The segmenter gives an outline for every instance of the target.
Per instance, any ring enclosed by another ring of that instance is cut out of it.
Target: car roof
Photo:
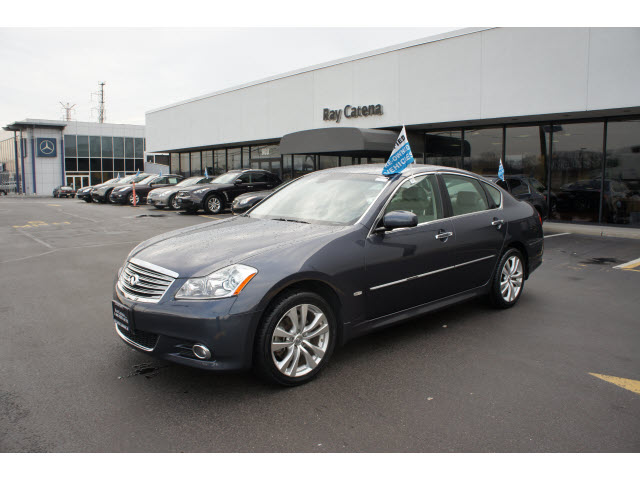
[[[457,173],[474,176],[483,180],[483,177],[467,170],[443,166],[420,164],[412,164],[405,168],[399,175],[401,177],[409,177],[416,174],[431,172],[448,173]],[[379,163],[377,164],[355,165],[339,167],[316,171],[315,173],[329,172],[332,171],[350,174],[360,174],[381,175],[385,164]]]

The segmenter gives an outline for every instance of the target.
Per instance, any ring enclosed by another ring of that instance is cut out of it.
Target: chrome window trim
[[[459,264],[432,271],[409,277],[399,280],[375,286],[369,288],[370,291],[374,291],[380,289],[398,284],[425,277],[431,275],[454,269],[485,260],[495,257],[497,256],[495,254],[484,257]]]
[[[152,348],[145,347],[135,342],[128,338],[120,332],[119,327],[117,323],[115,323],[115,328],[117,333],[120,337],[122,339],[127,343],[135,347],[144,351],[149,352],[153,351],[155,348],[155,346]],[[157,340],[156,342],[156,347],[157,345]]]

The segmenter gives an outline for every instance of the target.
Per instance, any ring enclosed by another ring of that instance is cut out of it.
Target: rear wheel
[[[169,205],[171,209],[177,210],[181,207],[180,206],[177,201],[177,194],[173,194],[175,195],[171,196],[168,202],[168,206]]]
[[[336,321],[330,305],[319,295],[312,292],[292,291],[281,298],[267,311],[258,329],[256,337],[254,360],[254,368],[257,374],[267,381],[285,386],[295,386],[303,384],[314,378],[327,364],[333,352],[336,339]]]
[[[223,208],[223,204],[221,199],[216,195],[211,195],[207,197],[204,203],[204,208],[207,213],[213,214],[217,214],[221,212]]]
[[[498,308],[510,308],[516,304],[522,293],[525,281],[524,276],[525,272],[523,258],[521,253],[518,249],[512,248],[503,254],[499,263],[492,282],[492,286],[490,298],[494,306]]]

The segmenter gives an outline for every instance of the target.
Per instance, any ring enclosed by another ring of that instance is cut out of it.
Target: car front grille
[[[129,299],[142,302],[155,303],[159,301],[178,275],[176,272],[173,272],[140,260],[131,259],[121,273],[118,282],[118,286],[122,293]]]
[[[149,351],[154,349],[158,341],[159,335],[147,332],[139,331],[132,333],[122,328],[118,325],[115,326],[119,334],[127,339],[136,346],[137,346]]]

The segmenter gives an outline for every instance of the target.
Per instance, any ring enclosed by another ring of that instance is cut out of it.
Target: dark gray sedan
[[[113,311],[116,330],[121,339],[138,350],[178,363],[211,370],[254,369],[262,378],[289,387],[309,381],[327,365],[335,347],[357,336],[478,296],[488,296],[497,308],[510,308],[520,299],[526,278],[542,263],[543,237],[539,216],[530,204],[519,201],[487,180],[466,171],[436,166],[414,166],[391,178],[381,176],[382,165],[365,165],[317,171],[295,180],[250,210],[247,214],[171,232],[151,239],[134,248],[118,273],[113,292]]]

